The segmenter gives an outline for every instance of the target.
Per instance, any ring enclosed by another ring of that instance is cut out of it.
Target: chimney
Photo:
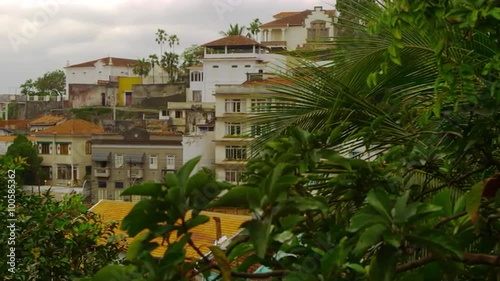
[[[220,217],[211,217],[214,219],[216,228],[216,241],[219,241],[221,239],[222,235],[221,221]]]

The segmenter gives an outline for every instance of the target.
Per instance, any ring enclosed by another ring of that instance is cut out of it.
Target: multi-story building
[[[273,16],[274,20],[261,25],[260,39],[262,45],[272,49],[291,50],[310,48],[316,48],[321,47],[321,42],[330,41],[336,34],[334,23],[336,12],[335,10],[324,10],[321,6],[317,6],[312,10],[308,10],[297,12],[282,12]]]
[[[84,181],[91,176],[91,167],[92,163],[91,156],[91,144],[90,142],[92,134],[103,133],[104,129],[98,125],[82,120],[69,120],[61,124],[36,132],[32,133],[36,141],[38,148],[38,153],[43,159],[42,164],[42,172],[46,180],[44,185],[61,186],[82,186]]]
[[[276,72],[284,69],[287,64],[287,57],[269,53],[268,48],[253,40],[244,36],[236,35],[231,35],[203,44],[204,50],[204,55],[201,66],[192,67],[189,74],[190,80],[190,86],[187,96],[187,101],[204,102],[214,102],[215,86],[219,84],[231,84],[238,85],[246,81],[248,73],[255,73]]]
[[[190,87],[187,92],[187,103],[168,103],[168,109],[164,111],[165,119],[171,119],[173,123],[180,127],[184,124],[188,134],[184,136],[184,148],[185,154],[184,161],[201,154],[203,166],[217,171],[218,179],[235,182],[238,177],[238,172],[245,163],[242,158],[246,158],[246,153],[242,148],[246,142],[242,137],[244,133],[233,118],[244,116],[239,116],[240,111],[246,112],[246,104],[251,105],[251,98],[244,106],[236,100],[240,98],[237,93],[215,93],[219,85],[230,85],[239,86],[246,81],[257,77],[261,79],[269,73],[283,72],[288,70],[288,65],[295,63],[292,59],[281,55],[269,53],[269,49],[255,41],[244,36],[227,36],[202,45],[204,49],[204,56],[201,60],[202,64],[190,68]],[[230,139],[235,142],[233,151],[226,153],[235,155],[225,160],[225,146],[222,144]],[[198,112],[203,112],[193,118],[193,108],[199,108]],[[232,113],[222,114],[226,109],[234,111]],[[234,102],[225,103],[226,99],[230,100],[234,99]],[[231,116],[232,120],[222,120]],[[228,177],[223,169],[228,169]],[[222,162],[225,164],[225,168],[221,168]],[[186,122],[186,118],[190,118],[191,121]],[[236,94],[234,98],[230,96]],[[210,112],[210,108],[215,111]],[[233,168],[229,169],[232,164]]]
[[[216,172],[218,179],[234,183],[239,183],[242,172],[247,162],[247,158],[250,156],[249,143],[252,139],[264,133],[266,128],[261,125],[253,125],[248,122],[248,117],[260,110],[265,109],[265,105],[273,102],[270,97],[274,94],[264,87],[267,83],[271,83],[272,77],[266,84],[258,82],[247,82],[241,85],[217,85],[215,94],[216,100],[215,152],[215,158]]]
[[[170,133],[157,134],[149,133],[143,129],[134,128],[121,134],[94,134],[91,141],[92,155],[91,159],[93,167],[92,175],[91,194],[92,202],[97,202],[102,199],[129,201],[137,202],[141,199],[139,196],[129,197],[120,197],[120,194],[127,188],[133,185],[141,182],[160,181],[164,178],[166,173],[175,171],[180,168],[183,162],[182,141],[182,134]]]

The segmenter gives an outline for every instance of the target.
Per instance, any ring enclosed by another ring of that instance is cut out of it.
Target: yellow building
[[[118,77],[118,89],[117,106],[127,106],[132,104],[132,87],[133,85],[142,84],[142,78],[140,77]]]
[[[85,179],[91,175],[92,161],[91,157],[92,155],[90,139],[92,134],[103,133],[104,129],[98,125],[82,120],[70,120],[63,123],[32,134],[35,139],[38,146],[38,153],[43,159],[42,164],[42,172],[47,180],[43,185],[64,186],[82,186]]]

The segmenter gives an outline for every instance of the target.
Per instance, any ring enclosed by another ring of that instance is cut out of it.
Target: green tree
[[[178,66],[179,64],[179,55],[173,52],[165,52],[162,56],[160,63],[160,65],[168,74],[171,82],[175,81],[177,77],[179,68]]]
[[[26,159],[28,166],[24,170],[17,173],[18,184],[23,185],[21,184],[35,185],[40,184],[45,179],[40,177],[41,165],[43,158],[38,155],[38,149],[36,145],[29,140],[26,136],[22,135],[17,135],[12,144],[7,148],[6,156],[13,158],[20,157]]]
[[[149,59],[142,58],[144,59],[139,59],[137,63],[134,67],[133,69],[133,73],[142,77],[147,77],[151,69],[151,63],[147,60]]]
[[[262,24],[258,18],[256,18],[249,24],[247,37],[251,38],[255,40],[257,39],[257,36],[260,31],[260,25]]]
[[[221,31],[220,34],[224,36],[237,35],[243,35],[244,33],[245,27],[243,26],[239,26],[239,24],[234,24],[236,25],[230,24],[230,26],[228,30],[226,31]]]
[[[140,278],[159,276],[167,280],[189,280],[195,265],[198,273],[214,271],[224,280],[251,278],[272,278],[283,280],[498,280],[500,260],[500,146],[497,135],[500,131],[499,42],[500,10],[496,1],[437,1],[431,2],[396,0],[383,4],[359,6],[357,0],[344,7],[361,19],[348,26],[363,34],[339,37],[334,43],[329,65],[322,67],[310,62],[299,64],[301,71],[281,76],[286,82],[271,87],[277,100],[251,120],[269,125],[271,131],[253,144],[257,154],[248,162],[244,184],[230,188],[225,194],[206,205],[195,206],[192,196],[203,189],[202,182],[209,182],[204,172],[188,177],[198,160],[189,161],[176,175],[169,175],[164,184],[138,186],[126,193],[151,197],[135,208],[121,226],[133,235],[147,228],[151,232],[135,239],[136,246],[130,251],[131,265],[104,269],[101,273],[108,271],[130,271]],[[202,224],[207,220],[197,212],[207,208],[236,207],[252,211],[252,220],[242,225],[245,230],[226,247],[211,247],[213,260],[206,257],[196,261],[185,261],[182,249],[190,243],[190,226]],[[160,265],[149,259],[148,241],[174,231],[183,233],[175,244],[170,244]],[[247,273],[248,268],[264,264],[268,273]],[[183,219],[186,209],[196,210],[189,222]],[[148,214],[149,224],[143,223],[144,214]]]
[[[198,45],[192,45],[184,50],[181,56],[182,60],[181,69],[184,73],[188,73],[187,68],[191,66],[200,64],[202,59],[204,55],[204,50],[202,46]]]
[[[29,79],[24,83],[20,86],[21,90],[21,94],[26,95],[41,95],[60,96],[64,94],[65,90],[66,78],[64,73],[61,69],[45,73],[43,76],[39,77],[35,80]]]
[[[0,266],[3,280],[71,280],[76,277],[92,275],[100,268],[107,264],[118,262],[120,254],[126,245],[124,239],[113,233],[117,223],[103,222],[97,214],[88,211],[87,207],[82,203],[83,198],[79,195],[70,195],[59,201],[54,200],[48,193],[39,196],[22,192],[20,183],[14,184],[13,175],[22,171],[28,165],[21,158],[1,157],[0,162],[0,182],[3,187],[1,191],[0,219],[7,225],[13,223],[7,219],[15,219],[15,237],[10,230],[6,229],[0,233],[1,250],[6,256],[11,247],[15,248],[15,264],[9,264],[3,257]],[[6,198],[14,201],[15,208],[11,209]],[[14,192],[7,192],[7,186],[15,186]]]
[[[149,59],[148,62],[149,62],[151,67],[153,80],[153,85],[155,82],[155,66],[158,66],[159,64],[159,59],[157,55],[155,54],[151,54],[153,55],[149,55]]]
[[[159,44],[160,48],[160,57],[163,53],[163,45],[169,38],[168,34],[162,29],[158,29],[157,33],[156,31],[156,36],[155,41]],[[163,78],[163,74],[162,77],[162,83],[164,82]]]

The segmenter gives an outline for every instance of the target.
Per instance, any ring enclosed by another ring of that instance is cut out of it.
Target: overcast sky
[[[264,23],[272,20],[274,14],[284,11],[300,11],[320,5],[331,10],[333,1],[315,0],[176,0],[0,0],[0,34],[2,38],[0,46],[0,63],[2,71],[0,78],[0,93],[14,93],[25,80],[38,77],[46,72],[63,68],[67,62],[74,64],[108,56],[130,58],[134,59],[146,57],[150,54],[159,52],[159,48],[155,40],[155,33],[160,27],[170,34],[176,34],[180,39],[180,46],[175,49],[179,54],[184,48],[193,44],[201,44],[220,38],[219,32],[228,28],[230,23],[246,25],[257,17]]]

